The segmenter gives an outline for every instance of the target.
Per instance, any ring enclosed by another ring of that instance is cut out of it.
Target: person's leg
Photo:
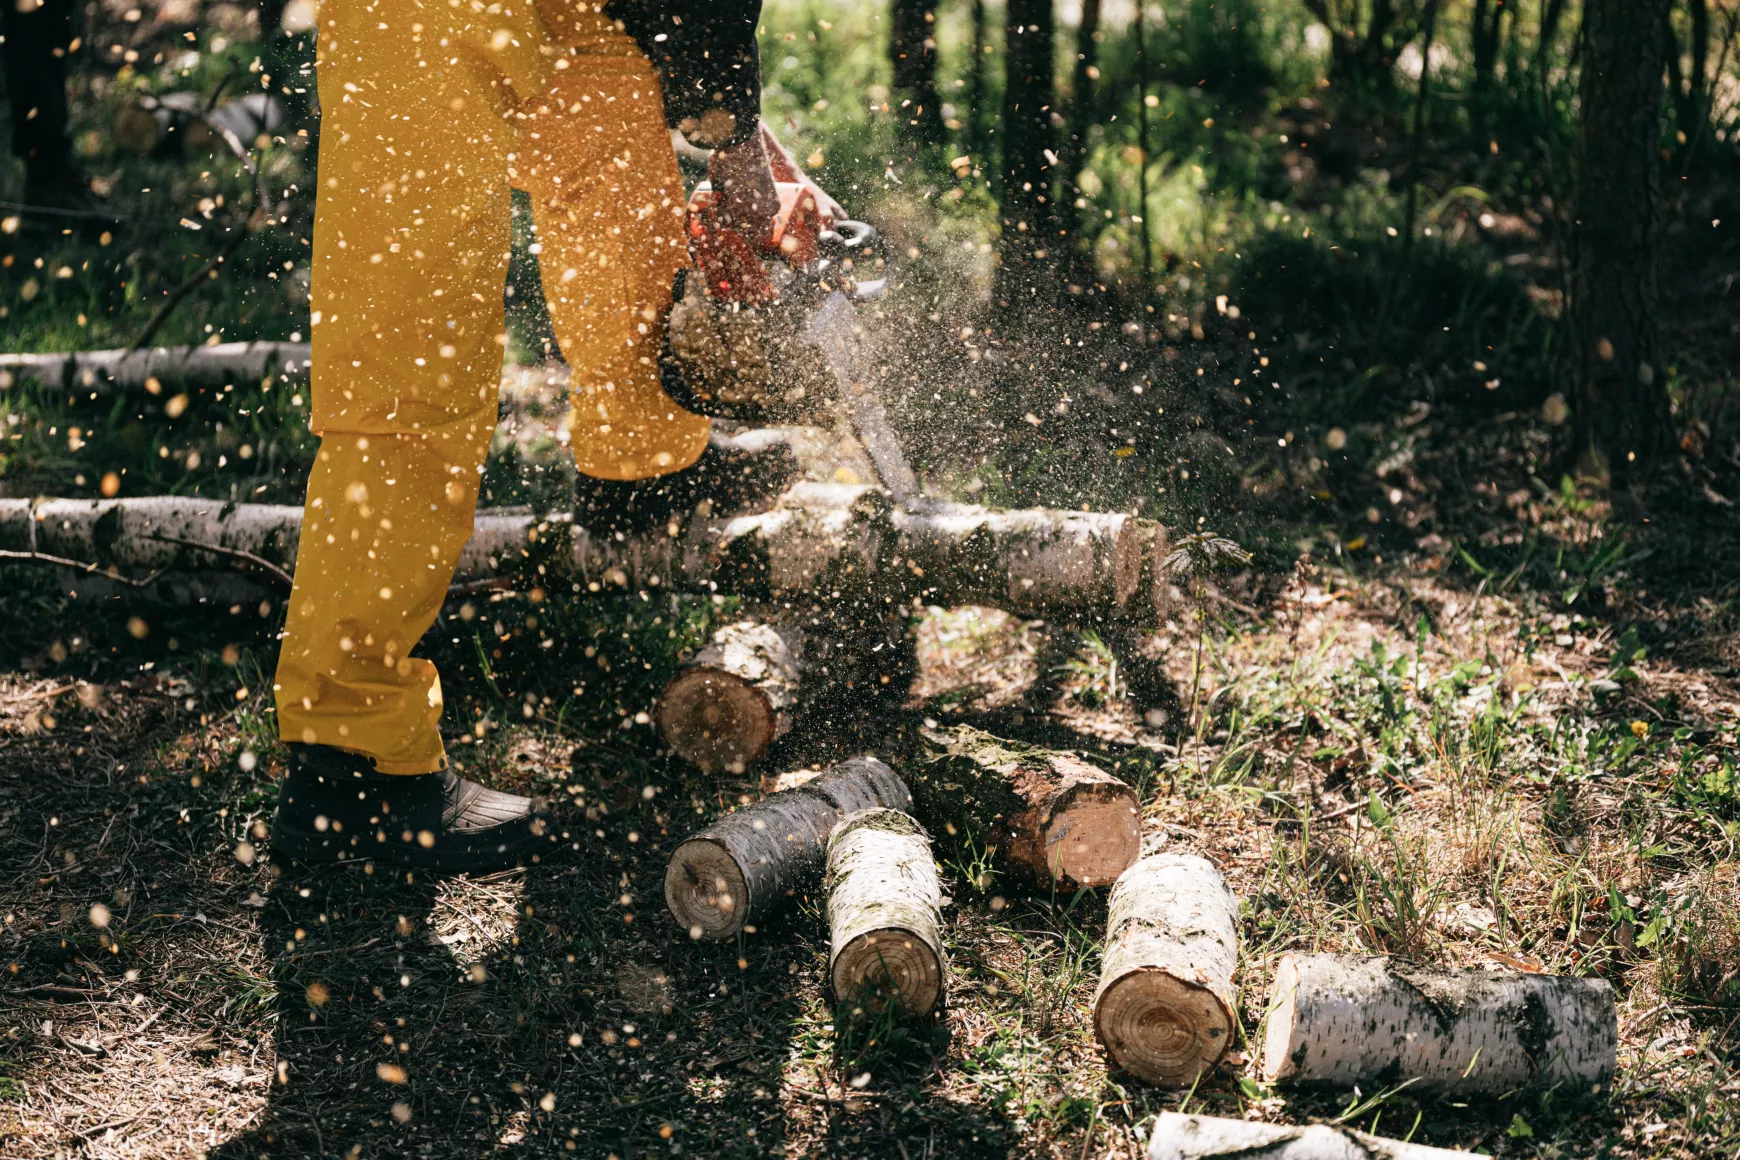
[[[288,742],[330,746],[364,756],[383,774],[418,774],[443,769],[440,683],[432,662],[409,655],[437,614],[471,527],[480,471],[496,421],[509,212],[508,156],[515,136],[501,62],[491,53],[497,33],[536,49],[533,32],[502,32],[499,18],[456,6],[381,0],[374,5],[324,4],[319,49],[324,113],[314,242],[312,423],[322,442],[310,476],[289,615],[276,682],[280,735]]]
[[[516,168],[516,182],[531,195],[541,245],[540,264],[549,312],[562,352],[572,371],[569,428],[579,470],[599,480],[633,481],[668,475],[693,465],[707,447],[709,422],[675,404],[660,386],[659,364],[674,275],[690,264],[684,231],[685,196],[664,116],[656,73],[635,44],[595,12],[570,12],[560,58],[569,67],[553,71],[551,85],[527,113],[535,116],[535,141],[528,134]]]

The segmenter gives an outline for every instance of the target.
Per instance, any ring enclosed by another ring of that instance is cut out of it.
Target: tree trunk
[[[1621,486],[1633,475],[1662,465],[1674,452],[1673,422],[1669,411],[1659,323],[1658,244],[1660,233],[1660,112],[1667,12],[1673,0],[1587,0],[1584,17],[1584,56],[1577,154],[1578,194],[1570,288],[1571,335],[1577,370],[1575,432],[1584,470]]]
[[[780,620],[751,617],[725,625],[665,686],[658,700],[656,722],[666,745],[706,773],[724,770],[740,774],[791,728],[800,690],[804,633],[794,625]]]
[[[1506,13],[1505,0],[1474,0],[1470,18],[1471,51],[1475,86],[1477,92],[1486,93],[1494,81],[1499,50],[1502,39],[1502,24]]]
[[[1073,250],[1091,277],[1092,257],[1084,248],[1093,234],[1087,227],[1096,213],[1081,186],[1080,177],[1087,163],[1090,134],[1099,117],[1098,89],[1101,0],[1083,0],[1076,38],[1076,56],[1073,76],[1068,134],[1062,149],[1060,194],[1066,206],[1061,215],[1072,223]]]
[[[1195,855],[1157,854],[1138,861],[1118,878],[1108,901],[1107,933],[1101,974],[1093,1005],[1095,1031],[1115,1064],[1148,1083],[1186,1087],[1214,1068],[1229,1049],[1236,1024],[1237,998],[1232,983],[1238,957],[1238,900],[1213,864]]]
[[[935,0],[891,0],[889,53],[892,65],[898,134],[903,141],[925,147],[940,146],[944,139],[936,79]]]
[[[1526,1087],[1568,1084],[1573,1091],[1607,1085],[1615,1067],[1617,1028],[1613,990],[1606,981],[1508,971],[1499,972],[1423,967],[1399,959],[1324,955],[1283,956],[1272,987],[1263,1057],[1265,1079],[1300,1083],[1389,1085],[1414,1079],[1413,1089],[1461,1095],[1500,1093]]]
[[[834,827],[827,846],[827,894],[831,941],[829,978],[836,1003],[853,1002],[865,1010],[879,1011],[891,1002],[900,1014],[917,1018],[930,1017],[944,999],[945,967],[940,936],[940,884],[928,837],[916,821],[898,809],[874,808],[851,813]]]
[[[842,817],[877,806],[906,811],[912,803],[906,786],[888,766],[869,756],[844,761],[797,788],[781,791],[730,814],[686,840],[672,853],[665,875],[665,899],[671,915],[696,938],[727,939],[771,913],[795,893],[817,882],[825,862],[829,834]]]
[[[988,24],[985,0],[971,0],[971,59],[968,71],[968,104],[966,109],[964,138],[968,154],[983,173],[991,173],[989,141],[985,115],[989,94],[987,82],[986,57],[991,49],[987,39]]]
[[[1052,120],[1055,97],[1054,22],[1052,0],[1006,0],[1005,87],[1003,102],[998,289],[999,306],[1018,311],[1050,302],[1054,282],[1044,265],[1056,243],[1057,221],[1052,195],[1053,163],[1047,157],[1055,138]]]
[[[935,830],[960,841],[986,844],[1018,876],[1064,891],[1112,883],[1140,854],[1139,804],[1130,786],[1071,755],[1027,747],[963,726],[950,729],[921,729],[906,767],[917,815]]]
[[[1488,1155],[1448,1150],[1370,1135],[1348,1127],[1325,1124],[1296,1127],[1162,1111],[1155,1126],[1147,1153],[1147,1160],[1383,1160],[1492,1160]]]

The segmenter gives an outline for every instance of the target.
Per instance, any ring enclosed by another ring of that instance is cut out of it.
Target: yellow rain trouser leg
[[[664,133],[656,84],[625,106],[637,115],[593,115],[594,102],[558,96],[560,117],[540,115],[541,96],[564,91],[540,20],[519,0],[486,9],[416,0],[345,0],[323,5],[320,41],[323,136],[314,248],[312,423],[322,442],[310,476],[293,592],[275,688],[283,739],[330,745],[369,756],[381,772],[415,774],[443,768],[440,682],[432,663],[408,655],[438,613],[461,549],[471,533],[479,476],[496,420],[509,223],[510,157],[536,144],[553,158],[584,154],[595,168],[574,172],[574,187],[609,191],[596,167],[649,142],[636,193],[668,188],[681,204],[668,145],[652,151],[648,123]],[[705,422],[677,411],[639,370],[643,353],[654,368],[670,274],[661,297],[627,276],[595,283],[594,267],[576,265],[557,330],[583,384],[597,383],[607,403],[596,424],[575,424],[581,467],[625,478],[686,466],[705,444]],[[566,232],[558,246],[592,255],[597,269],[640,270],[641,202],[592,195],[583,229]],[[653,308],[644,337],[628,313]],[[619,149],[600,155],[592,138],[620,141]]]

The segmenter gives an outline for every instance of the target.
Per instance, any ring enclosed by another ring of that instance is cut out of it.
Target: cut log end
[[[939,1004],[943,970],[934,950],[910,931],[892,928],[867,932],[854,938],[836,957],[832,975],[833,993],[843,1001],[855,1001],[870,1010],[880,1011],[891,1001],[902,1014],[925,1017]]]
[[[712,668],[693,668],[679,674],[665,688],[658,707],[658,726],[665,741],[677,754],[706,772],[728,771],[739,774],[763,755],[778,733],[778,713],[755,683],[735,674]]]
[[[742,871],[737,862],[724,847],[709,839],[698,838],[686,841],[676,850],[667,866],[664,889],[667,906],[679,924],[702,937],[717,939],[731,936],[742,925],[748,891]]]
[[[1297,1023],[1299,974],[1295,956],[1285,955],[1279,962],[1273,980],[1265,1034],[1262,1064],[1265,1082],[1273,1083],[1291,1074],[1296,1066],[1291,1053],[1294,1028]]]
[[[1119,785],[1105,792],[1078,794],[1068,806],[1054,815],[1043,836],[1052,878],[1061,885],[1081,887],[1103,886],[1111,883],[1139,858],[1141,840],[1134,793]]]
[[[1233,1028],[1231,1016],[1222,1000],[1207,989],[1189,984],[1161,969],[1133,971],[1114,982],[1101,996],[1095,1011],[1096,1031],[1116,1064],[1144,1081],[1155,1085],[1186,1086],[1217,1064],[1228,1048]]]

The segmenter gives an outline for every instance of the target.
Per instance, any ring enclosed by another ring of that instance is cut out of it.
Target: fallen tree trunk
[[[623,538],[590,532],[565,513],[480,512],[458,565],[457,582],[516,577],[567,580],[590,592],[660,588],[734,592],[755,598],[858,599],[879,607],[917,595],[949,602],[988,602],[1018,612],[1039,612],[1070,599],[1080,612],[1113,615],[1141,613],[1147,602],[1128,599],[1134,588],[1107,579],[1105,551],[1140,552],[1158,537],[1130,517],[1044,511],[935,515],[894,513],[883,491],[863,486],[799,483],[763,511],[722,517],[705,500],[682,522]],[[209,559],[161,539],[161,528],[182,528],[181,540],[222,547],[228,543],[208,536],[239,536],[257,546],[249,549],[286,573],[292,571],[302,509],[283,505],[230,504],[187,496],[104,500],[0,500],[0,550],[41,552],[107,568],[166,572],[209,564]],[[1114,569],[1143,576],[1162,562],[1125,557]],[[930,576],[940,561],[959,559],[942,582]]]
[[[800,689],[804,634],[800,628],[779,619],[749,617],[723,626],[664,688],[659,696],[656,719],[662,738],[671,749],[706,773],[724,769],[739,774],[764,754],[769,746],[790,730]]]
[[[1262,1067],[1268,1080],[1340,1085],[1391,1084],[1410,1079],[1420,1089],[1457,1094],[1497,1094],[1527,1087],[1566,1083],[1580,1089],[1607,1085],[1615,1067],[1617,1028],[1613,989],[1606,981],[1520,972],[1430,968],[1387,957],[1288,955],[1280,960],[1271,993]]]
[[[1020,745],[962,725],[953,729],[921,729],[906,767],[917,814],[931,828],[963,841],[989,844],[1009,868],[1021,876],[1065,890],[1111,883],[1140,856],[1138,800],[1129,785],[1072,755]]]
[[[1102,970],[1093,1005],[1095,1031],[1116,1065],[1149,1083],[1182,1086],[1192,1084],[1218,1064],[1231,1045],[1237,1002],[1232,980],[1238,957],[1238,901],[1212,863],[1195,855],[1156,854],[1138,861],[1119,877],[1110,894]]]
[[[840,762],[818,778],[734,812],[684,841],[673,853],[666,869],[664,888],[667,906],[674,918],[696,938],[727,938],[763,918],[798,890],[819,878],[825,862],[829,833],[849,813],[875,807],[909,810],[911,794],[893,770],[871,756]]]
[[[58,354],[0,354],[0,390],[32,382],[44,387],[102,397],[115,392],[215,392],[227,386],[257,385],[271,378],[288,385],[306,385],[310,356],[310,344],[281,342],[243,342],[203,346],[155,347],[131,351],[124,349]]]
[[[1323,1124],[1296,1127],[1163,1111],[1155,1125],[1147,1153],[1147,1160],[1382,1160],[1491,1160],[1487,1155],[1448,1150],[1375,1136],[1347,1127]]]
[[[901,1014],[920,1018],[932,1015],[945,995],[944,960],[940,938],[941,889],[927,834],[913,818],[899,810],[880,808],[853,812],[837,824],[828,840],[826,884],[831,941],[829,978],[835,1002],[854,1002],[865,1010],[879,1011],[891,1002]]]

